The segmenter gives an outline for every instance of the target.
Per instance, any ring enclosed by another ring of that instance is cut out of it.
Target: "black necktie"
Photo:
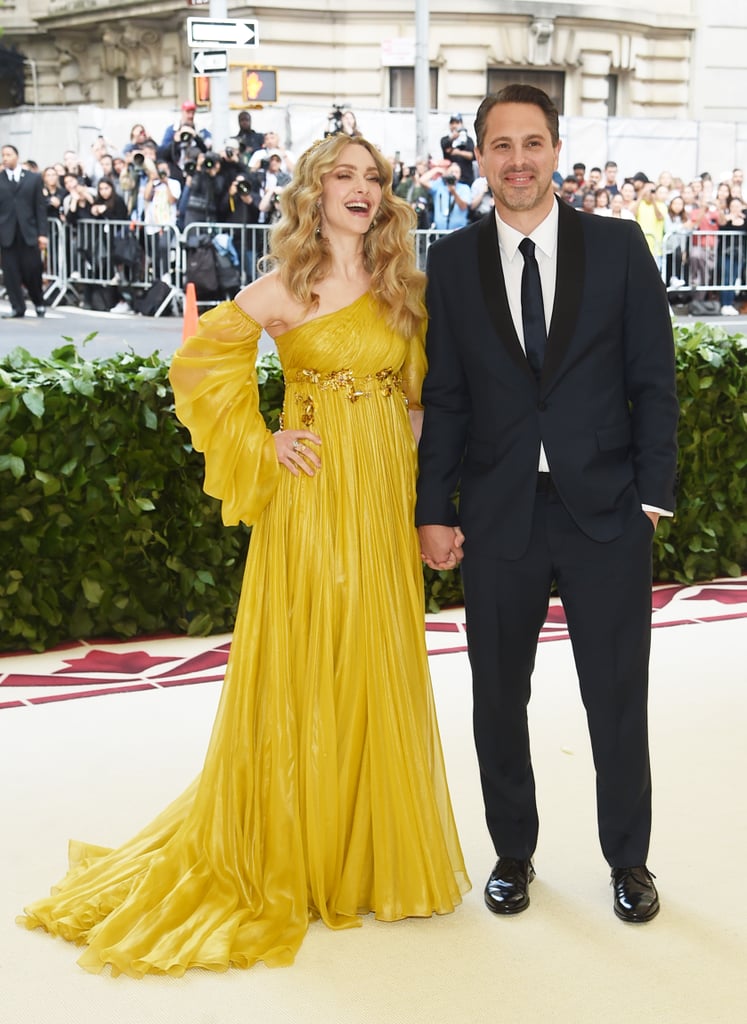
[[[526,236],[519,245],[524,261],[521,284],[521,298],[523,330],[526,355],[529,363],[537,378],[540,378],[547,337],[540,275],[535,255],[535,243]]]

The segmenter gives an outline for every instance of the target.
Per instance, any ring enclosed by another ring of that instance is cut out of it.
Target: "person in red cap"
[[[197,129],[195,125],[196,104],[191,100],[187,100],[182,103],[179,120],[166,128],[158,153],[158,159],[168,161],[174,175],[179,177],[180,182],[184,180],[184,165],[190,151],[196,148],[204,154],[212,145],[211,133],[206,129]]]

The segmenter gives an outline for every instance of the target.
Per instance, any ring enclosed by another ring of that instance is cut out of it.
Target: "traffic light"
[[[273,103],[277,101],[277,73],[276,69],[256,67],[244,67],[242,77],[242,90],[244,104],[256,104]]]

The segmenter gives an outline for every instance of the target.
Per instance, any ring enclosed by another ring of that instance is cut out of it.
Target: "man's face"
[[[617,167],[613,165],[605,168],[605,173],[606,183],[609,185],[615,184],[617,175]]]
[[[501,217],[511,223],[505,214],[519,214],[533,210],[549,212],[554,196],[552,175],[557,168],[561,143],[553,144],[543,112],[535,104],[499,103],[488,112],[481,149],[476,149],[481,175],[487,179]]]
[[[601,171],[595,169],[589,172],[589,180],[591,187],[595,189],[598,187],[601,180]]]
[[[281,168],[281,161],[279,156],[274,155],[269,158],[268,167],[269,172],[276,175],[280,172]]]
[[[15,170],[18,162],[18,155],[15,150],[8,146],[4,146],[2,149],[2,164],[5,169]]]
[[[572,203],[574,199],[577,190],[576,185],[572,182],[568,182],[564,181],[561,186],[560,195],[565,202]]]
[[[267,132],[264,137],[264,147],[267,149],[278,148],[278,136],[276,132]]]
[[[573,169],[573,173],[579,183],[583,183],[585,178],[585,167],[581,166],[575,166]]]

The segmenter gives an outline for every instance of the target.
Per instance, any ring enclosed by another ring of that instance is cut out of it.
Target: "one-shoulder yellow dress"
[[[194,446],[205,453],[205,490],[221,499],[225,523],[254,523],[226,677],[203,771],[193,784],[139,834],[116,850],[71,842],[69,872],[48,897],[28,906],[19,921],[87,946],[78,963],[94,972],[104,967],[136,977],[152,972],[180,975],[193,966],[211,969],[291,964],[312,919],[320,918],[333,929],[354,926],[370,911],[383,921],[451,912],[469,887],[450,803],[425,651],[422,574],[413,516],[416,452],[406,401],[417,402],[424,369],[423,339],[405,340],[387,325],[374,299],[367,293],[347,307],[295,328],[276,339],[286,381],[285,428],[314,430],[322,439],[320,472],[296,477],[277,463],[274,443],[260,415],[255,364],[261,327],[230,301],[201,316],[197,332],[174,357],[171,372],[178,417],[190,428]]]

